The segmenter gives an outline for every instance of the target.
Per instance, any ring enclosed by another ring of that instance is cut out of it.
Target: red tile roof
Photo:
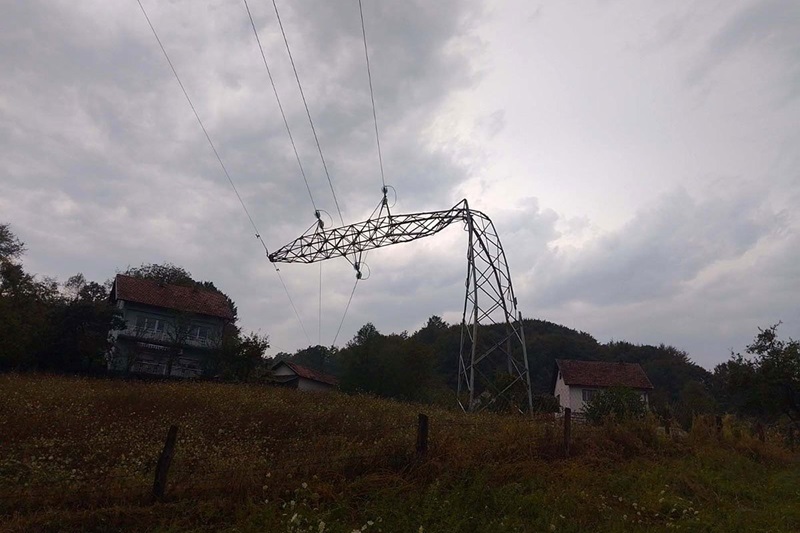
[[[118,274],[115,279],[112,297],[117,300],[122,300],[180,311],[212,316],[230,320],[234,318],[230,304],[225,296],[217,292],[205,289],[187,287],[168,284],[161,284],[156,281]]]
[[[275,368],[282,364],[286,365],[299,376],[303,378],[328,384],[335,386],[338,385],[338,379],[335,377],[289,361],[281,361],[272,368]]]
[[[650,389],[654,388],[641,366],[637,363],[608,362],[592,361],[566,360],[557,359],[556,364],[566,385],[574,385],[594,387],[626,387],[638,389]]]

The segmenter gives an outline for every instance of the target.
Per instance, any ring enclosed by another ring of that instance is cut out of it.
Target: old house
[[[594,361],[566,360],[557,359],[553,382],[553,394],[558,401],[561,409],[569,408],[574,412],[581,412],[586,402],[590,401],[599,391],[616,387],[623,387],[632,389],[640,393],[646,405],[649,391],[654,388],[642,367],[637,363],[608,362]]]
[[[272,371],[273,381],[277,384],[306,391],[322,391],[334,389],[338,385],[338,381],[335,377],[309,368],[289,361],[281,361],[273,366]]]
[[[114,349],[109,358],[109,369],[117,371],[180,377],[199,377],[210,354],[220,346],[224,326],[235,318],[227,298],[219,292],[197,288],[166,284],[151,280],[137,278],[120,274],[116,276],[111,293],[112,303],[117,307],[126,323],[126,328],[115,333]]]

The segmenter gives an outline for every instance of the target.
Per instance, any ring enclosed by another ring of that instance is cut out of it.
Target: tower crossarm
[[[465,201],[461,201],[449,210],[394,215],[377,217],[353,224],[324,230],[313,229],[269,255],[269,260],[278,263],[312,263],[338,257],[357,256],[369,250],[395,244],[408,242],[436,234],[455,222],[466,221],[470,212]]]
[[[531,381],[521,315],[518,311],[505,254],[492,221],[482,212],[470,209],[466,199],[447,210],[406,214],[382,215],[351,225],[327,229],[319,221],[298,238],[269,255],[270,261],[285,263],[312,263],[338,257],[346,257],[357,270],[357,278],[361,279],[361,258],[369,250],[424,238],[438,233],[453,223],[460,222],[468,234],[467,271],[458,364],[457,401],[464,410],[499,409],[532,409]]]

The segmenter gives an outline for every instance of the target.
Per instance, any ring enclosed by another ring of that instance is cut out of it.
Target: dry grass
[[[653,421],[599,427],[575,426],[571,458],[564,459],[560,422],[548,417],[536,419],[491,414],[465,415],[457,411],[340,394],[311,395],[285,389],[210,383],[146,383],[40,376],[0,375],[0,433],[3,439],[0,460],[0,513],[8,530],[236,530],[341,531],[363,530],[423,531],[660,530],[679,526],[691,530],[728,530],[744,525],[775,531],[800,529],[800,516],[785,499],[797,497],[797,457],[781,446],[779,434],[762,443],[730,422],[721,443],[710,425],[699,423],[686,439],[674,440],[659,434]],[[153,505],[148,500],[156,461],[169,425],[179,425],[179,436],[165,502]],[[430,451],[424,459],[414,456],[417,412],[430,415]]]

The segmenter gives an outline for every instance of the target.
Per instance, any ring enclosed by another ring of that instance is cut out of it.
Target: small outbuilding
[[[325,391],[335,389],[338,385],[338,381],[335,377],[295,363],[287,361],[280,361],[272,367],[272,379],[276,384],[305,391]]]
[[[583,411],[585,404],[589,401],[600,391],[611,388],[624,387],[639,392],[644,402],[648,404],[648,394],[654,387],[639,363],[589,361],[556,359],[553,384],[553,394],[556,398],[562,411],[566,408],[570,408],[574,413]]]

